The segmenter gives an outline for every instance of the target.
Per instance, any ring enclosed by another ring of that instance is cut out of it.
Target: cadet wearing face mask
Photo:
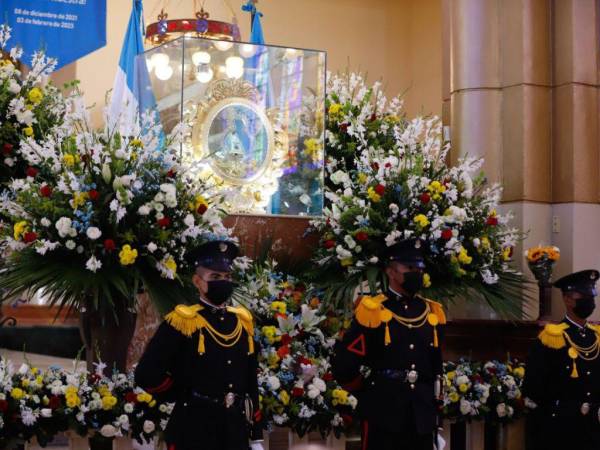
[[[358,412],[362,421],[362,450],[432,450],[438,423],[438,404],[441,394],[442,357],[440,349],[440,325],[445,324],[446,319],[441,305],[418,295],[423,283],[424,261],[419,240],[407,240],[390,247],[384,257],[384,269],[389,281],[389,288],[385,295],[361,298],[355,310],[355,319],[341,341],[337,343],[333,360],[333,372],[339,382],[358,397]],[[368,367],[369,374],[361,373],[361,367]]]
[[[229,300],[235,287],[231,275],[231,264],[238,255],[238,248],[232,242],[212,241],[200,247],[193,258],[196,270],[193,280],[199,296],[188,305],[179,305],[167,316],[148,345],[136,369],[135,376],[137,384],[151,394],[164,400],[177,402],[166,431],[168,450],[249,450],[262,450],[262,431],[258,399],[257,362],[253,339],[254,329],[252,316],[245,308],[229,306]]]
[[[526,405],[534,409],[529,420],[529,449],[542,450],[563,450],[569,448],[581,450],[596,450],[600,449],[600,349],[600,326],[588,323],[587,319],[595,310],[596,284],[600,273],[595,270],[585,270],[568,275],[555,282],[554,286],[561,289],[566,310],[565,318],[559,324],[547,324],[532,349],[528,360],[523,389]]]

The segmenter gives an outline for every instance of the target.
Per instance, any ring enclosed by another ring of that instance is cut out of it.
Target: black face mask
[[[227,301],[231,296],[233,292],[235,285],[232,281],[226,280],[213,280],[207,281],[208,289],[206,296],[208,300],[212,303],[216,305],[220,305]]]
[[[402,283],[402,287],[407,293],[411,295],[415,295],[423,286],[423,276],[422,272],[418,271],[412,271],[404,273],[404,282]]]
[[[589,297],[583,297],[576,300],[576,304],[573,310],[576,315],[581,319],[586,319],[594,312],[595,308],[595,298],[591,296]]]

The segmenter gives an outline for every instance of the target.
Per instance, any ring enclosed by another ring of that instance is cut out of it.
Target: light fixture
[[[156,70],[160,67],[164,67],[168,65],[170,61],[170,60],[169,56],[165,53],[155,53],[150,57],[151,64]]]
[[[199,82],[204,83],[208,83],[213,77],[214,73],[212,69],[206,64],[204,64],[199,66],[196,74],[196,78]]]
[[[256,46],[252,44],[241,44],[239,48],[239,52],[241,56],[245,58],[249,58],[255,55],[257,51],[257,46]]]
[[[243,76],[244,70],[244,61],[242,58],[235,56],[231,56],[226,59],[226,73],[229,78],[233,78],[237,79]]]
[[[192,54],[192,61],[195,66],[199,66],[201,64],[209,64],[211,60],[211,56],[208,52],[202,51],[198,51]]]
[[[157,78],[162,81],[166,81],[166,80],[170,79],[173,74],[173,69],[171,66],[167,65],[165,66],[160,66],[156,67],[155,73]]]
[[[227,51],[232,48],[233,44],[233,42],[229,41],[216,41],[215,40],[214,45],[218,50],[223,51]]]

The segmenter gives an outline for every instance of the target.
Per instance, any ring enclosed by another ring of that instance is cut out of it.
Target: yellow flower
[[[277,328],[274,326],[263,326],[262,329],[262,333],[265,338],[268,342],[268,343],[272,344],[278,340],[277,332]]]
[[[286,313],[287,308],[285,303],[281,301],[275,301],[271,303],[271,310],[284,314]]]
[[[318,140],[314,138],[311,138],[304,141],[304,147],[305,145],[304,153],[309,157],[314,160],[320,159],[320,153],[321,146]]]
[[[63,157],[63,161],[66,166],[69,167],[73,167],[75,164],[75,159],[74,155],[69,154],[65,154]]]
[[[30,385],[30,381],[27,379],[22,379],[21,384],[24,387],[28,387]]]
[[[510,260],[511,252],[512,254],[512,249],[509,247],[505,247],[502,252],[502,257],[504,261],[506,261]]]
[[[462,393],[466,393],[468,390],[468,385],[463,383],[459,387],[460,392]]]
[[[68,386],[65,390],[65,395],[75,395],[77,394],[78,390],[76,387],[72,386]]]
[[[20,400],[21,399],[25,396],[25,392],[22,389],[18,388],[13,388],[11,391],[11,397],[16,400]]]
[[[458,260],[461,264],[466,265],[470,264],[472,261],[472,257],[468,255],[468,254],[467,250],[463,247],[461,246],[458,256]]]
[[[42,100],[44,96],[42,90],[37,87],[33,87],[29,92],[28,95],[28,99],[31,103],[36,104],[40,103]]]
[[[375,191],[373,187],[369,187],[367,193],[369,198],[372,202],[377,203],[381,201],[381,196]]]
[[[518,367],[513,370],[514,375],[519,378],[523,378],[525,374],[525,368],[523,367]]]
[[[81,404],[81,401],[77,394],[69,394],[71,395],[66,395],[66,401],[67,407],[71,408],[75,408]]]
[[[429,221],[425,215],[423,214],[418,214],[418,215],[414,217],[413,221],[421,228],[425,228],[428,224],[429,226]]]
[[[34,135],[34,131],[32,127],[33,126],[28,126],[23,129],[24,134],[29,137]]]
[[[72,205],[73,209],[76,209],[85,204],[89,197],[89,193],[87,192],[75,192],[73,195]]]
[[[155,407],[156,405],[156,400],[151,400],[148,404],[151,408]]]
[[[169,257],[164,263],[164,265],[167,269],[173,273],[176,273],[177,267],[177,265],[173,257]]]
[[[448,380],[452,381],[455,377],[456,373],[455,371],[451,371],[447,373],[446,376],[448,379]]]
[[[400,120],[401,119],[397,116],[395,115],[389,115],[385,117],[385,121],[390,124],[392,124],[392,125],[399,122]]]
[[[333,402],[332,400],[333,405],[335,405],[339,404],[344,405],[348,404],[348,393],[346,390],[342,389],[334,389],[332,392]]]
[[[429,274],[428,273],[424,273],[423,276],[423,287],[427,288],[431,286],[431,279]]]
[[[123,266],[134,264],[138,255],[137,249],[132,249],[130,245],[126,244],[128,245],[124,245],[119,253],[120,262]]]
[[[340,261],[342,267],[346,267],[352,265],[353,263],[353,258],[351,257],[347,258],[345,258]]]
[[[130,141],[130,145],[133,147],[139,148],[143,148],[143,142],[139,139],[133,139]]]
[[[489,239],[485,236],[483,236],[480,241],[481,243],[481,249],[482,247],[485,251],[486,250],[490,248],[490,243]]]
[[[153,400],[152,395],[145,392],[144,392],[137,394],[137,398],[138,402],[143,403],[149,403]]]
[[[453,392],[452,391],[449,395],[449,397],[450,401],[454,403],[458,402],[460,398],[458,394],[459,393]]]
[[[360,184],[364,184],[367,182],[368,178],[367,174],[362,172],[361,171],[358,175],[358,180]]]
[[[282,390],[279,394],[279,398],[284,406],[286,406],[289,404],[290,398],[289,394],[284,390]]]
[[[330,116],[333,116],[339,114],[342,108],[342,105],[338,103],[334,103],[330,105],[329,110],[328,112]]]
[[[29,227],[27,222],[25,221],[19,221],[14,225],[13,230],[13,235],[15,240],[19,240],[23,235],[29,231]]]
[[[102,406],[104,410],[109,410],[113,408],[117,403],[117,398],[111,395],[109,395],[107,396],[102,397]]]
[[[270,368],[275,369],[280,360],[280,359],[279,355],[275,352],[273,352],[269,354],[267,361]]]
[[[205,211],[208,207],[208,203],[206,199],[201,195],[196,195],[193,202],[194,203],[190,203],[190,209],[197,212]]]

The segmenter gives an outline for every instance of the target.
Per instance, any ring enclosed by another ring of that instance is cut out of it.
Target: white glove
[[[445,446],[446,446],[446,442],[441,435],[441,434],[438,433],[437,438],[437,442],[435,446],[435,450],[444,450]]]
[[[264,450],[264,446],[263,446],[262,442],[253,442],[249,444],[251,445],[250,446],[251,450]]]

